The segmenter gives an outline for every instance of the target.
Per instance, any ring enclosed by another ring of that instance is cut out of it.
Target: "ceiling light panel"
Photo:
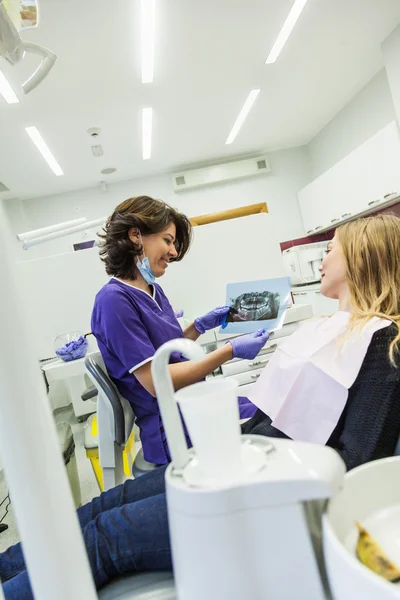
[[[11,86],[4,74],[0,70],[0,93],[8,104],[15,104],[20,102],[17,96]]]
[[[154,76],[154,58],[155,36],[155,0],[141,0],[141,49],[142,71],[142,83],[152,83]]]
[[[44,140],[36,127],[26,127],[25,129],[27,133],[43,157],[54,173],[55,175],[60,176],[64,174],[60,166]]]
[[[261,89],[253,89],[249,94],[240,112],[226,141],[226,144],[231,144],[235,139],[241,128],[253,105]]]
[[[275,62],[279,56],[292,31],[304,8],[308,0],[295,0],[295,1],[281,30],[264,64],[271,64]]]

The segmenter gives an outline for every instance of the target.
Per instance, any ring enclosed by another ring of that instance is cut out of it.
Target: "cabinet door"
[[[339,222],[343,212],[342,207],[344,203],[343,195],[335,173],[333,169],[330,169],[305,188],[299,192],[298,198],[306,234],[315,233]]]
[[[321,190],[321,182],[317,180],[298,193],[300,209],[306,234],[315,233],[329,225],[330,218],[330,199],[328,198],[326,193]]]
[[[314,232],[314,225],[313,202],[313,198],[308,186],[298,193],[298,200],[302,217],[304,228],[306,234],[310,234]]]
[[[238,390],[238,394],[241,395],[240,390],[240,386],[254,383],[258,380],[262,373],[264,369],[265,365],[263,367],[255,370],[239,373],[234,375],[225,377],[227,380],[231,377],[236,381],[237,381],[239,386]]]
[[[250,384],[245,384],[241,386],[238,387],[237,392],[239,396],[243,396],[248,398],[251,392],[255,382],[254,382]],[[249,419],[244,419],[244,420],[240,422],[244,422]]]
[[[300,207],[306,232],[311,233],[338,223],[342,220],[360,214],[373,207],[384,203],[384,196],[396,192],[400,193],[400,137],[397,122],[392,122],[344,158],[298,193]]]
[[[313,292],[314,296],[313,303],[313,310],[315,316],[324,316],[333,314],[339,310],[339,304],[338,300],[330,299],[323,295],[320,291],[317,290]]]
[[[310,304],[312,307],[314,316],[326,316],[335,313],[339,308],[338,300],[333,300],[326,297],[318,290],[311,290],[307,291],[292,292],[295,304]]]
[[[296,292],[292,292],[293,300],[295,304],[306,304],[311,305],[313,312],[313,316],[314,314],[315,316],[313,303],[315,299],[314,300],[314,295],[312,291],[300,291]]]
[[[357,161],[357,168],[359,176],[363,178],[364,184],[363,196],[359,206],[362,211],[367,210],[372,207],[384,202],[384,196],[396,192],[400,192],[400,138],[397,123],[392,122],[371,138],[357,150],[354,154]]]

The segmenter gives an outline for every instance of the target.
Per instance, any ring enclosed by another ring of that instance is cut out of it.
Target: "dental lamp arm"
[[[22,86],[22,88],[25,94],[29,93],[39,85],[48,74],[54,65],[57,59],[56,54],[46,48],[30,42],[24,42],[23,45],[25,51],[41,56],[42,60],[40,64],[33,74],[28,79]]]

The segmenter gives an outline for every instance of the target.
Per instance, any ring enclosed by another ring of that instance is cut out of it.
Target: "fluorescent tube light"
[[[8,104],[15,104],[20,102],[17,96],[11,86],[4,74],[0,70],[0,93]]]
[[[36,127],[26,127],[25,129],[27,133],[42,155],[54,173],[58,176],[64,175],[63,171],[58,163],[44,140]]]
[[[143,156],[143,160],[150,159],[151,155],[152,137],[152,122],[153,108],[142,108],[142,136]]]
[[[99,219],[98,219],[78,225],[74,227],[71,227],[43,235],[41,235],[35,238],[29,238],[23,241],[23,249],[27,250],[32,247],[58,238],[67,236],[80,231],[91,229],[98,226],[104,226],[108,218],[104,217]]]
[[[41,236],[68,228],[76,226],[81,224],[86,223],[87,219],[83,217],[54,225],[45,227],[30,231],[17,234],[17,238],[19,241],[23,241]]]
[[[155,35],[155,0],[141,0],[141,49],[142,71],[142,83],[152,83],[154,74],[154,57]]]
[[[243,124],[255,101],[261,89],[253,89],[249,94],[238,116],[228,137],[225,144],[231,144],[234,140]]]
[[[308,0],[295,0],[295,1],[275,42],[264,64],[271,64],[275,62],[280,54],[293,29],[305,6]]]

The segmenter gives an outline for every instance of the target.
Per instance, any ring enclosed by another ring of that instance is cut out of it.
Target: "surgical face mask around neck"
[[[143,249],[143,259],[138,258],[136,265],[145,282],[149,285],[153,284],[155,281],[155,277],[151,269],[148,257],[145,254]],[[140,235],[140,241],[143,247],[142,237]]]

